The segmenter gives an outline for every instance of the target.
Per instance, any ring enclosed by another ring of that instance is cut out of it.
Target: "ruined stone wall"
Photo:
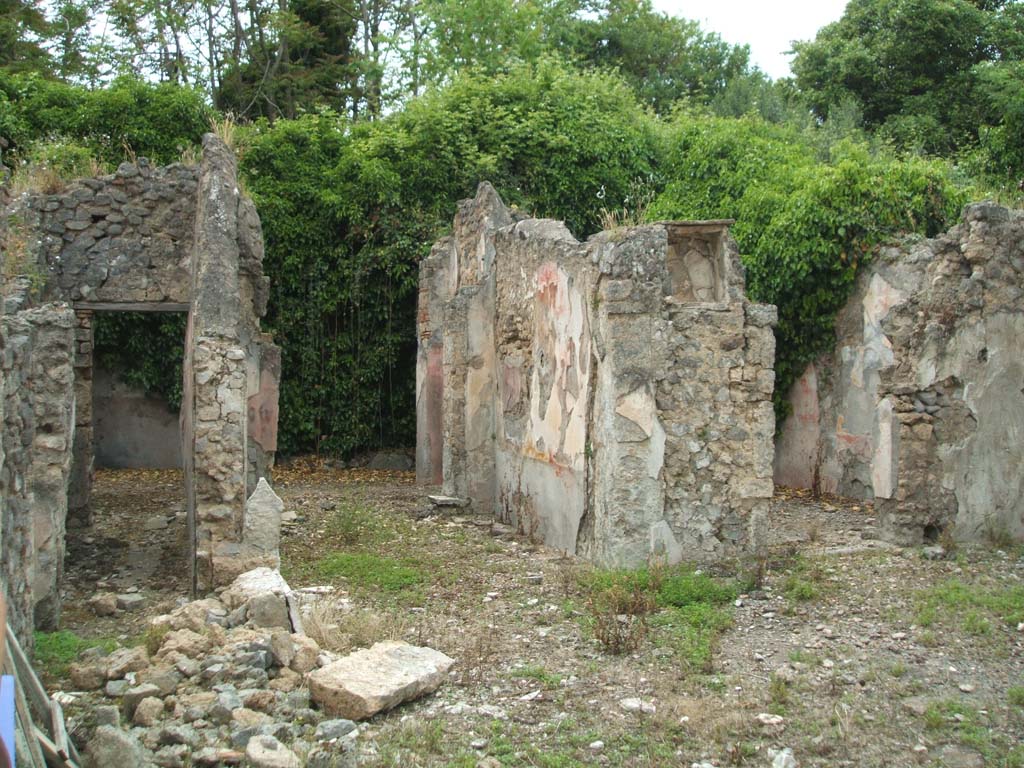
[[[94,313],[109,311],[188,311],[181,428],[194,587],[203,589],[231,581],[238,573],[258,565],[277,565],[277,552],[269,552],[266,534],[247,542],[246,501],[272,469],[277,437],[277,401],[281,362],[280,351],[260,329],[259,319],[265,313],[270,283],[262,271],[263,246],[260,222],[253,203],[239,192],[235,156],[215,135],[205,136],[201,165],[153,168],[145,161],[123,164],[113,175],[74,182],[61,194],[20,195],[0,216],[6,245],[17,245],[17,267],[25,276],[6,284],[5,311],[16,318],[38,305],[73,311],[67,365],[74,372],[72,392],[52,396],[54,404],[67,406],[75,421],[66,436],[75,458],[63,490],[72,507],[84,510],[75,522],[86,524],[94,454],[92,394]],[[63,545],[64,506],[52,508],[61,517],[57,537]],[[37,615],[50,611],[40,603],[42,590],[36,590]],[[60,575],[58,557],[44,569]]]
[[[777,453],[776,479],[782,483],[875,500],[882,535],[905,544],[934,538],[945,529],[962,541],[1008,536],[1024,539],[1024,483],[1020,437],[1024,430],[1024,305],[1021,276],[1024,271],[1024,214],[988,204],[967,206],[960,224],[935,240],[914,240],[883,250],[876,262],[859,278],[856,290],[837,318],[837,350],[808,368],[791,395],[795,414],[785,423]]]
[[[60,588],[63,570],[65,517],[74,428],[74,410],[72,356],[74,341],[74,313],[65,305],[50,305],[3,316],[0,320],[0,380],[3,400],[2,459],[0,466],[0,493],[3,520],[0,529],[4,581],[11,610],[10,620],[20,641],[31,645],[33,623],[41,629],[56,629],[60,614]]]
[[[46,273],[47,287],[41,300],[61,299],[70,301],[188,303],[191,291],[190,272],[198,167],[178,164],[162,168],[152,168],[144,158],[137,163],[123,163],[114,175],[77,181],[61,194],[31,196],[21,209],[26,220],[39,235],[39,256]]]
[[[653,225],[604,233],[580,244],[560,222],[521,218],[508,211],[490,186],[483,184],[474,200],[460,203],[452,237],[439,242],[421,267],[420,350],[418,361],[418,474],[423,482],[437,477],[436,422],[442,421],[441,475],[446,493],[462,496],[540,541],[607,565],[636,566],[654,559],[675,563],[684,558],[703,559],[754,550],[771,493],[773,309],[745,304],[741,270],[724,222]]]

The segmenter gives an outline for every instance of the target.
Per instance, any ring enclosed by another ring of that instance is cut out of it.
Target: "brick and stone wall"
[[[439,242],[421,266],[417,413],[418,421],[417,471],[422,482],[442,480],[446,493],[461,496],[539,540],[606,565],[635,566],[653,560],[669,562],[751,552],[758,547],[772,487],[773,308],[748,304],[743,297],[742,270],[725,222],[666,223],[602,233],[582,244],[560,222],[523,218],[505,208],[494,189],[482,183],[474,200],[460,202],[452,236]]]
[[[854,294],[838,316],[836,350],[808,368],[790,395],[795,411],[784,425],[776,454],[776,478],[779,483],[875,500],[881,531],[888,539],[907,544],[936,538],[943,530],[966,542],[1024,537],[1024,453],[1020,439],[1024,429],[1024,213],[985,203],[967,206],[960,223],[945,234],[930,240],[913,239],[884,250],[859,279]]]

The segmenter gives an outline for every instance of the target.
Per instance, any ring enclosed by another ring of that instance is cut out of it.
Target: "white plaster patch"
[[[664,463],[666,438],[666,434],[661,424],[659,419],[655,418],[653,422],[647,465],[648,476],[653,479],[659,479]]]
[[[878,433],[871,465],[871,472],[873,491],[875,498],[892,498],[895,491],[896,449],[895,441],[898,433],[896,424],[892,397],[885,397],[877,404],[876,415]]]
[[[677,542],[667,521],[661,520],[650,526],[649,531],[651,561],[667,565],[674,565],[682,561],[683,557],[682,547]]]
[[[639,388],[618,399],[615,412],[638,426],[649,439],[653,434],[656,420],[655,413],[655,402],[649,392],[644,388]]]

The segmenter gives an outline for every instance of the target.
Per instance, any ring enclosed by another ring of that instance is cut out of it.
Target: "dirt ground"
[[[360,735],[361,764],[385,766],[612,766],[771,765],[776,750],[789,748],[800,766],[1024,766],[1024,591],[1024,549],[956,550],[939,560],[877,541],[871,505],[781,491],[773,502],[771,555],[761,562],[721,564],[721,577],[742,576],[751,586],[722,609],[727,617],[707,659],[696,658],[692,631],[652,613],[635,652],[613,656],[596,639],[585,564],[511,534],[488,519],[459,514],[430,516],[425,494],[408,473],[329,469],[310,459],[276,472],[274,486],[296,519],[285,527],[281,567],[291,586],[334,585],[313,629],[336,639],[337,650],[394,637],[431,645],[458,660],[451,680],[434,695],[371,719]],[[171,610],[185,595],[186,573],[180,473],[165,471],[101,471],[94,492],[95,526],[70,533],[63,626],[84,637],[116,637],[128,643],[143,632],[148,616]],[[91,615],[84,603],[97,589],[138,590],[148,598],[144,611],[106,619]]]

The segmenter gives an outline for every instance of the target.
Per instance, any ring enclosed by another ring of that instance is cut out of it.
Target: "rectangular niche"
[[[680,303],[706,303],[723,302],[727,300],[724,257],[723,238],[727,223],[703,222],[699,224],[676,223],[668,227],[669,240],[666,261],[670,282],[670,295]]]

